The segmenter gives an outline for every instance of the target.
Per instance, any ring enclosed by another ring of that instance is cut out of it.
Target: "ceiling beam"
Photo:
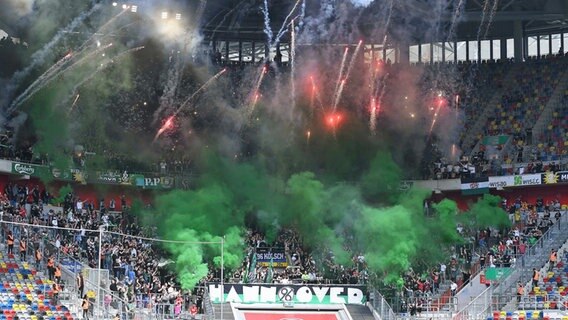
[[[556,20],[567,19],[568,17],[565,13],[549,13],[542,11],[502,11],[496,13],[492,21],[525,21],[530,20],[543,21]],[[482,12],[464,12],[461,16],[461,21],[481,21],[482,17]]]

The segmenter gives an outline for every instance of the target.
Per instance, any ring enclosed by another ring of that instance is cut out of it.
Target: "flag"
[[[250,267],[248,271],[245,279],[245,283],[253,283],[256,278],[256,264],[257,260],[256,253],[255,251],[253,254],[252,262],[250,263]]]
[[[267,273],[266,282],[267,283],[272,283],[273,277],[273,258],[271,258],[269,268]]]
[[[489,177],[477,178],[471,178],[461,177],[461,190],[463,195],[477,195],[487,193],[489,192]]]

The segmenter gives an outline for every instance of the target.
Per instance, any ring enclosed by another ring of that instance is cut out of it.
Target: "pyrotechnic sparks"
[[[264,18],[264,31],[267,37],[268,43],[272,44],[273,37],[273,33],[270,24],[270,18],[268,6],[268,1],[264,0],[262,11]]]
[[[313,76],[310,76],[311,85],[310,98],[310,113],[313,114],[313,110],[315,106],[315,102],[316,88]]]
[[[357,45],[355,50],[351,58],[345,77],[346,79],[349,78],[349,77],[354,66],[359,52],[363,42],[364,41],[360,40]]]
[[[82,52],[85,48],[88,45],[92,42],[97,35],[99,35],[103,34],[103,31],[115,21],[122,15],[127,12],[128,12],[128,9],[126,8],[114,16],[112,17],[94,33],[89,38],[89,39],[82,44],[77,51]]]
[[[352,70],[355,64],[356,58],[357,60],[358,53],[362,45],[362,40],[360,40],[352,56],[346,72],[345,75],[345,79],[343,79],[339,87],[335,96],[335,99],[333,107],[334,111],[336,110],[337,106],[341,99],[343,91],[346,81],[349,77]]]
[[[456,160],[456,156],[457,150],[456,144],[452,144],[451,148],[451,152],[452,160]]]
[[[35,80],[22,94],[15,99],[11,106],[11,110],[15,108],[25,101],[27,99],[27,95],[36,87],[43,81],[57,71],[74,55],[70,52],[61,59]]]
[[[181,104],[179,108],[175,111],[174,116],[175,116],[185,108],[197,95],[206,89],[217,79],[223,74],[225,73],[227,69],[223,69],[215,75],[208,80],[200,87],[188,98]]]
[[[77,94],[68,112],[69,113],[71,112],[77,103],[79,99],[80,95],[81,94]]]
[[[49,84],[59,76],[84,62],[89,58],[107,49],[112,46],[112,42],[110,44],[103,46],[84,56],[75,62],[65,68],[62,68],[75,57],[78,57],[70,52],[53,67],[47,71],[35,81],[19,96],[13,102],[9,110],[11,112],[35,95],[38,92]]]
[[[162,126],[158,131],[155,136],[153,142],[155,142],[165,131],[173,129],[174,125],[175,115],[173,115],[166,119],[166,120]]]
[[[343,55],[339,70],[339,74],[338,77],[334,91],[334,102],[336,97],[343,78],[344,70],[347,59],[349,48],[350,47],[346,47]]]
[[[292,99],[292,106],[295,110],[296,98],[295,77],[295,51],[296,43],[294,25],[294,20],[292,20],[291,33],[291,43],[290,54],[291,72],[290,79],[291,83]]]
[[[246,111],[246,116],[248,120],[252,115],[259,99],[260,93],[259,91],[266,73],[267,73],[267,69],[266,65],[263,65],[263,66],[258,77],[258,79],[254,88],[252,92],[252,101]]]
[[[326,125],[334,131],[343,123],[343,115],[339,113],[335,112],[329,114],[325,117],[325,121]]]
[[[334,112],[336,110],[339,102],[341,98],[344,87],[345,87],[346,79],[343,79],[340,84],[337,92],[334,99],[333,108]]]
[[[378,112],[377,111],[376,98],[373,97],[371,100],[370,111],[370,119],[369,126],[372,134],[375,134],[376,126],[377,114]]]
[[[288,21],[291,17],[292,15],[295,11],[302,0],[297,0],[291,11],[289,13],[284,20],[284,21],[281,27],[273,41],[271,46],[273,46],[280,41],[281,37],[283,36],[286,31],[286,27],[288,23]],[[292,23],[292,27],[293,29],[293,25]]]

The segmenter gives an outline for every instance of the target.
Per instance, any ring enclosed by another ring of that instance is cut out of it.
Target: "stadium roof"
[[[515,21],[520,21],[525,35],[536,34],[557,33],[568,28],[568,0],[463,0],[465,4],[459,20],[455,39],[477,39],[481,23],[491,22],[491,27],[487,33],[487,38],[513,38]],[[226,0],[224,1],[208,1],[203,19],[203,30],[206,38],[254,40],[264,41],[264,19],[261,9],[263,2],[259,0]],[[438,32],[433,36],[424,32],[436,21],[447,31],[452,20],[456,1],[412,0],[395,0],[390,31],[404,29],[411,42],[430,41],[439,41],[447,38],[446,34]],[[381,13],[388,9],[389,0],[376,0],[363,10],[358,20],[358,30],[364,38],[373,38],[380,23]],[[293,0],[268,0],[272,29],[278,29],[294,4]],[[319,12],[322,1],[306,1],[306,16]],[[441,2],[449,4],[440,10],[437,6]],[[495,8],[495,14],[490,13]],[[343,42],[341,38],[336,42]]]

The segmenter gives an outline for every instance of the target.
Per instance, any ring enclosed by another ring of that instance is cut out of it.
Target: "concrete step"
[[[352,318],[352,319],[363,320],[373,320],[375,319],[372,312],[371,311],[367,306],[363,305],[346,305],[346,307],[348,311]]]

